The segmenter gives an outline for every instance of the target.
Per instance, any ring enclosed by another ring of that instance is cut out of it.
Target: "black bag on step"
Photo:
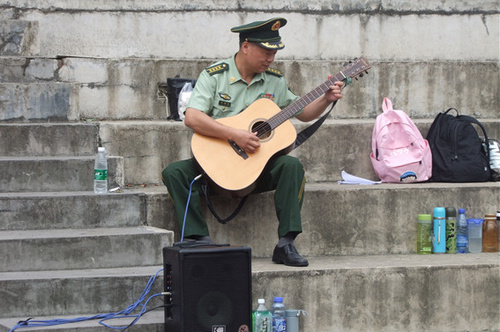
[[[167,119],[170,120],[181,121],[180,115],[178,113],[178,103],[180,94],[183,87],[185,83],[191,83],[194,88],[197,80],[176,77],[174,78],[167,78],[167,95],[170,113]]]
[[[451,108],[444,112],[437,115],[430,128],[426,138],[430,145],[432,153],[432,175],[431,180],[441,182],[482,182],[491,180],[491,172],[489,162],[488,137],[484,126],[476,119],[470,116],[463,115],[459,115],[458,110]],[[484,141],[479,135],[473,124],[477,125],[481,129],[484,136]],[[452,110],[457,112],[456,116],[448,114]]]

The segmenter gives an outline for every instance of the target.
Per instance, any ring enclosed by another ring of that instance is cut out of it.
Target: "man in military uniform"
[[[185,111],[185,124],[199,134],[234,142],[247,153],[254,153],[259,149],[260,141],[255,133],[226,126],[213,119],[236,115],[242,111],[259,98],[270,98],[282,109],[300,98],[291,92],[285,79],[281,73],[268,67],[273,63],[277,51],[285,48],[278,31],[288,22],[283,18],[274,18],[266,21],[260,21],[232,28],[232,32],[239,33],[240,41],[239,51],[231,58],[218,62],[204,70],[199,77]],[[279,221],[278,234],[279,240],[273,252],[272,262],[293,266],[307,266],[309,262],[298,253],[293,243],[296,236],[302,232],[301,219],[301,211],[305,181],[303,166],[297,158],[287,155],[283,155],[270,160],[257,184],[256,192],[275,190],[274,198],[277,217]],[[191,182],[200,172],[196,167],[192,159],[173,162],[162,173],[163,181],[167,187],[174,204],[178,221],[186,239],[211,241],[207,225],[201,211],[200,194],[200,184],[193,183],[191,201],[185,218],[186,203]],[[328,105],[342,97],[341,90],[343,82],[336,82],[323,95],[298,112],[295,116],[299,120],[307,122],[318,118]]]

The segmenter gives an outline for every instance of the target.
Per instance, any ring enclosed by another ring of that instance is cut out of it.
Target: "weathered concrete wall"
[[[390,97],[396,106],[416,118],[428,118],[449,107],[455,107],[479,118],[500,118],[499,53],[500,6],[498,1],[484,0],[474,2],[474,6],[465,1],[334,1],[296,1],[288,4],[259,1],[192,1],[188,4],[183,2],[147,1],[33,1],[9,0],[0,5],[0,53],[8,57],[1,58],[0,83],[56,82],[70,84],[54,86],[47,91],[15,85],[1,87],[0,106],[6,111],[1,120],[86,119],[130,120],[135,119],[167,119],[166,100],[157,98],[157,85],[176,75],[195,78],[204,67],[216,59],[228,57],[237,50],[237,36],[229,31],[230,27],[249,21],[284,15],[290,22],[280,31],[287,47],[278,53],[276,67],[282,70],[296,93],[302,96],[323,81],[328,74],[337,72],[341,63],[358,56],[365,56],[374,67],[366,77],[346,90],[346,98],[336,108],[334,117],[348,119],[375,118],[384,97]],[[37,100],[33,95],[45,95],[44,100]],[[30,105],[36,105],[38,114],[34,113]]]
[[[158,84],[166,82],[166,78],[176,76],[196,78],[201,70],[214,60],[118,59],[75,58],[67,57],[58,59],[50,58],[38,58],[22,60],[11,58],[0,58],[0,105],[5,112],[0,116],[1,120],[47,118],[132,120],[167,119],[169,112],[165,99],[158,98]],[[345,119],[374,118],[380,112],[383,98],[388,96],[397,108],[405,110],[412,118],[433,118],[437,112],[453,107],[479,118],[500,118],[499,81],[499,65],[494,62],[441,61],[431,62],[406,62],[370,61],[373,67],[366,76],[356,81],[344,91],[345,97],[332,114],[334,118]],[[282,71],[289,81],[292,88],[299,96],[309,92],[325,80],[328,73],[336,73],[342,69],[342,62],[330,60],[277,60],[274,67]]]
[[[228,28],[250,21],[275,16],[285,16],[290,22],[281,31],[287,47],[280,54],[281,59],[344,59],[362,54],[373,59],[400,60],[453,60],[498,61],[499,9],[498,2],[493,0],[475,1],[473,7],[466,1],[377,1],[295,1],[290,4],[280,2],[252,1],[191,1],[187,4],[179,1],[170,2],[160,1],[92,1],[17,1],[11,0],[4,3],[1,18],[37,22],[39,34],[39,49],[36,53],[31,50],[31,55],[49,56],[64,55],[75,55],[112,58],[137,57],[159,57],[191,59],[224,57],[234,52],[238,41]]]

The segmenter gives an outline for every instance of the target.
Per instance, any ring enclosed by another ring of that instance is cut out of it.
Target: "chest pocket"
[[[215,97],[213,108],[213,117],[216,118],[220,118],[230,116],[235,114],[234,105],[234,104],[231,99],[232,99],[228,94],[224,93],[218,93]]]

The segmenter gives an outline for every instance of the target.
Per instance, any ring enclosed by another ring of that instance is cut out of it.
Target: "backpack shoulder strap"
[[[486,145],[488,145],[489,139],[486,131],[485,128],[481,122],[480,122],[475,118],[470,116],[464,115],[460,115],[456,117],[459,118],[461,120],[474,124],[478,125],[481,129],[483,133],[485,140]],[[487,155],[489,161],[490,158],[489,149],[487,146],[486,149],[485,148]]]

